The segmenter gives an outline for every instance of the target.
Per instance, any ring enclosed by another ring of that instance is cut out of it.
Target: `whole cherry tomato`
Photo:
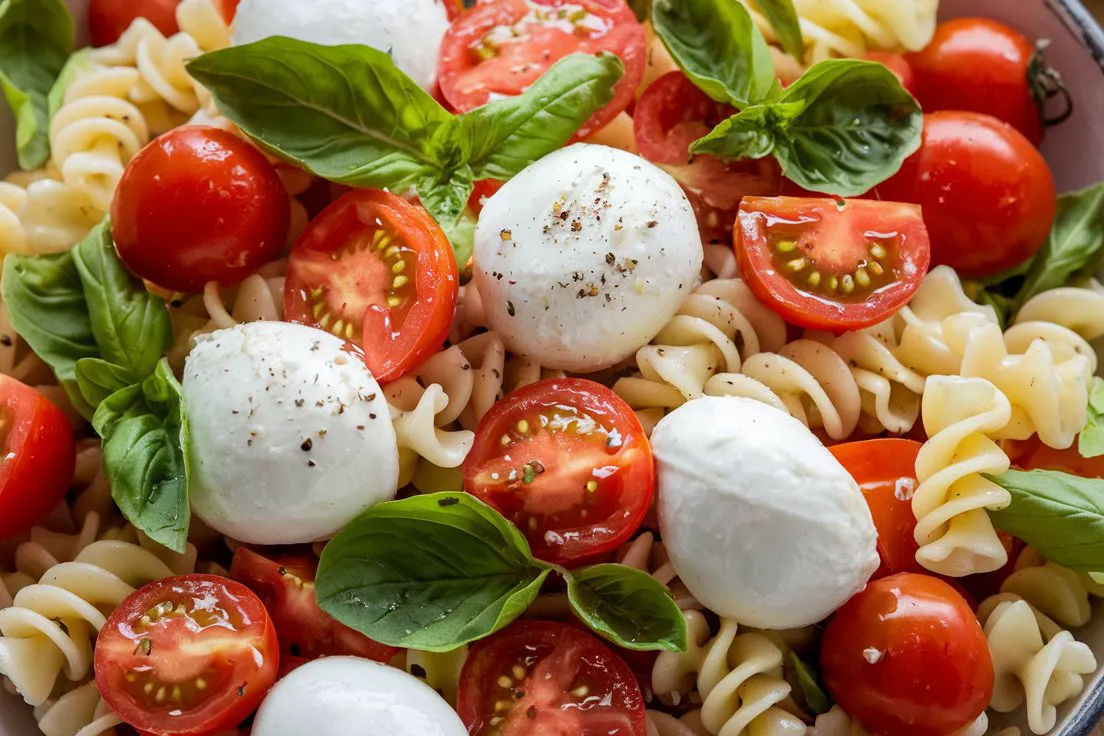
[[[179,30],[176,18],[176,9],[181,0],[89,0],[88,6],[90,38],[93,46],[100,47],[115,43],[137,18],[142,17],[149,21],[167,38]]]

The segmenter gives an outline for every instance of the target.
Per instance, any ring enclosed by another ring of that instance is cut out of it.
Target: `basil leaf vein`
[[[599,564],[571,572],[567,578],[569,601],[574,612],[591,628],[621,647],[634,650],[650,650],[663,649],[674,652],[684,652],[687,648],[687,627],[682,613],[666,588],[647,573],[620,564]]]

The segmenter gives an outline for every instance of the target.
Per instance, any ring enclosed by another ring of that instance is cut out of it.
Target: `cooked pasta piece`
[[[14,253],[21,254],[30,253],[24,226],[20,216],[21,211],[26,200],[26,190],[21,187],[9,182],[0,182],[0,256]]]
[[[18,213],[25,235],[27,252],[39,255],[59,253],[67,250],[85,237],[102,218],[102,213],[93,204],[87,193],[65,183],[46,178],[31,183],[26,190],[26,196]]]
[[[177,6],[176,13],[177,24],[183,34],[190,35],[202,52],[214,51],[230,46],[232,40],[229,26],[216,4],[211,0],[184,0]]]
[[[656,580],[669,589],[677,605],[683,610],[701,610],[702,606],[677,577],[662,542],[657,541],[653,532],[647,531],[621,546],[615,557],[616,562],[648,573]]]
[[[425,682],[436,691],[452,706],[456,706],[461,671],[467,658],[469,647],[463,646],[449,652],[434,653],[411,649],[405,651],[404,669]]]
[[[678,719],[673,716],[659,711],[649,710],[646,714],[646,736],[711,736],[701,723],[701,710],[696,710]]]
[[[94,681],[90,681],[49,701],[35,709],[38,726],[45,736],[115,736],[115,727],[123,723],[102,699]]]
[[[868,731],[838,706],[834,705],[828,712],[820,715],[816,718],[815,725],[809,729],[808,736],[869,736]],[[986,736],[989,732],[989,722],[986,714],[982,713],[973,724],[958,732],[953,736]],[[1003,731],[995,736],[1018,736],[1018,732],[1014,735]]]
[[[1075,572],[1043,558],[1035,549],[1028,547],[1022,551],[1016,561],[1015,569],[1002,584],[1000,592],[1006,595],[1012,595],[1024,600],[1037,611],[1064,627],[1075,628],[1085,625],[1091,617],[1090,597],[1104,597],[1104,587],[1094,581],[1085,573]]]

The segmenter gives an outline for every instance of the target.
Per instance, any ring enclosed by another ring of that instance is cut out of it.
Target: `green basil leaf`
[[[473,191],[474,181],[470,167],[464,166],[444,178],[426,177],[417,184],[416,188],[423,206],[437,221],[452,244],[458,265],[462,267],[471,256],[474,248],[474,227],[469,227],[465,215],[468,201]]]
[[[0,4],[0,86],[15,116],[18,162],[22,169],[35,169],[45,164],[49,157],[47,95],[65,64],[74,44],[75,30],[73,21],[64,0],[3,0]]]
[[[118,366],[98,358],[84,358],[76,362],[76,379],[82,394],[91,406],[97,407],[111,395],[131,385],[133,381],[131,372]]]
[[[1078,440],[1078,451],[1082,457],[1091,458],[1104,455],[1104,379],[1095,376],[1090,395],[1087,424],[1080,434]]]
[[[99,357],[80,277],[71,252],[65,252],[56,255],[38,256],[9,255],[4,258],[0,293],[14,329],[37,355],[49,365],[66,391],[71,402],[85,417],[91,419],[94,409],[83,398],[76,379],[76,365],[79,360]]]
[[[567,578],[569,602],[576,615],[592,629],[619,646],[637,651],[662,650],[685,652],[688,646],[686,623],[681,611],[664,586],[646,573],[623,565],[613,564],[599,564],[571,572]]]
[[[1086,572],[1104,570],[1104,480],[1082,478],[1061,472],[1038,470],[1027,472],[1010,470],[998,476],[986,476],[1010,492],[1013,501],[1007,508],[989,513],[994,525],[1036,548],[1043,556],[1059,565]]]
[[[132,277],[116,254],[109,223],[105,220],[73,249],[74,260],[82,281],[87,308],[96,342],[103,359],[129,372],[129,383],[139,382],[152,373],[172,343],[172,323],[164,301],[149,293],[141,281]]]
[[[384,644],[437,652],[448,651],[491,634],[513,621],[532,603],[549,571],[532,559],[526,538],[496,511],[467,493],[443,493],[384,503],[371,508],[343,529],[325,548],[317,571],[316,590],[319,607],[341,622]]]
[[[780,88],[768,45],[747,10],[737,0],[654,0],[652,18],[654,29],[678,65],[695,84],[714,100],[738,107],[745,107],[762,102],[775,96]]]
[[[756,5],[772,26],[784,50],[798,60],[803,60],[805,55],[805,44],[800,25],[800,20],[792,0],[756,0]]]
[[[247,45],[232,47],[203,55],[188,64],[189,73],[210,90],[220,110],[250,136],[275,153],[296,162],[322,178],[355,186],[404,189],[425,175],[437,173],[450,162],[442,161],[434,145],[437,127],[455,124],[452,116],[396,66],[388,53],[364,46],[321,46],[284,37],[272,37]]]
[[[792,668],[807,705],[813,713],[817,715],[828,712],[831,708],[833,703],[821,684],[819,674],[813,665],[805,661],[793,650],[787,650],[787,657]]]
[[[690,152],[696,154],[708,154],[727,159],[754,158],[762,158],[771,154],[776,144],[773,127],[769,121],[775,108],[768,106],[756,106],[747,109],[727,119],[719,124],[709,134],[695,142],[691,147]]]
[[[86,48],[71,55],[47,94],[47,104],[48,120],[52,121],[57,112],[64,103],[65,95],[73,81],[81,74],[92,68],[91,50]]]
[[[652,0],[627,0],[629,6],[633,11],[639,21],[643,23],[649,20],[651,16],[651,12]]]
[[[180,387],[165,360],[157,365],[155,372],[141,383],[127,387],[106,398],[96,410],[92,424],[103,439],[103,463],[113,498],[127,520],[155,541],[177,552],[185,552],[190,518],[186,458],[187,428]]]
[[[506,181],[537,160],[563,146],[593,114],[612,100],[614,87],[623,75],[624,67],[616,55],[603,53],[599,56],[573,54],[558,61],[522,95],[498,100],[473,110],[462,117],[460,124],[473,143],[470,163],[476,179],[494,179]]]

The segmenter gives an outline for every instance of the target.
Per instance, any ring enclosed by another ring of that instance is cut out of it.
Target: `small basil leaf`
[[[91,49],[83,49],[71,55],[47,94],[47,108],[48,118],[51,122],[64,103],[65,95],[73,81],[80,75],[92,67]]]
[[[316,590],[319,607],[341,622],[384,644],[436,652],[448,651],[491,634],[512,622],[532,603],[549,571],[532,559],[525,537],[496,511],[467,493],[443,493],[389,502],[374,506],[344,528],[325,548],[317,571]]]
[[[444,178],[426,177],[417,183],[416,189],[423,205],[439,224],[452,244],[457,263],[463,265],[471,255],[474,245],[474,232],[469,233],[462,223],[468,201],[473,191],[474,182],[471,170],[468,166],[463,166]]]
[[[708,154],[727,159],[751,158],[758,159],[770,155],[775,146],[774,132],[770,119],[773,108],[769,106],[753,106],[719,123],[708,135],[693,143],[690,150],[694,154]]]
[[[803,60],[805,53],[805,44],[800,25],[800,19],[793,4],[793,0],[756,0],[756,6],[772,26],[784,50],[798,60]]]
[[[395,65],[389,54],[366,46],[321,46],[284,37],[272,37],[250,44],[228,48],[203,55],[187,64],[189,73],[210,90],[220,110],[239,127],[269,149],[328,180],[363,187],[406,189],[422,176],[440,171],[444,164],[433,144],[437,127],[454,123],[451,115]]]
[[[639,21],[643,23],[649,20],[651,15],[651,0],[628,0],[628,5],[633,11]]]
[[[592,629],[619,646],[637,651],[662,650],[685,652],[688,646],[685,618],[665,587],[646,573],[623,565],[613,564],[599,564],[571,572],[567,577],[569,602],[576,615]]]
[[[84,358],[76,362],[76,380],[85,399],[91,406],[97,407],[111,395],[133,384],[133,377],[130,371],[98,358]]]
[[[737,0],[654,0],[652,16],[654,29],[678,65],[694,83],[715,101],[743,107],[762,102],[776,95],[779,88],[769,47],[747,10]]]
[[[1088,406],[1088,420],[1078,439],[1078,451],[1082,457],[1091,458],[1104,455],[1104,379],[1095,376]]]
[[[498,100],[471,111],[461,118],[461,126],[474,145],[470,161],[476,179],[508,180],[538,159],[562,147],[594,113],[611,101],[614,88],[625,70],[621,62],[614,54],[604,53],[598,56],[574,54],[562,59],[554,65],[520,96]]]
[[[822,687],[819,675],[814,666],[806,662],[792,650],[787,650],[787,657],[792,668],[807,705],[817,715],[828,712],[833,704],[831,699]]]
[[[1010,492],[1013,501],[1006,509],[990,512],[994,525],[1037,549],[1043,556],[1059,565],[1086,572],[1104,570],[1104,480],[1082,478],[1061,472],[1038,470],[1027,472],[1010,470],[998,476],[986,476]]]

